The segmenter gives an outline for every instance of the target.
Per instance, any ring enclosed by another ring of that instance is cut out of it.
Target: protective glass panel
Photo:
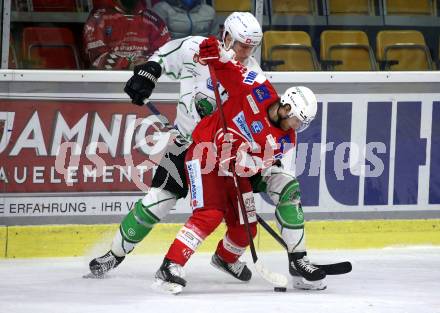
[[[292,32],[303,32],[310,37],[311,44],[310,48],[318,58],[319,66],[315,66],[313,70],[332,71],[336,70],[340,71],[411,70],[437,70],[439,63],[439,42],[440,20],[436,0],[424,0],[420,1],[404,0],[270,0],[265,2],[263,30],[266,36],[275,36],[272,32],[276,32],[277,39],[264,39],[262,67],[267,70],[286,71],[305,70],[301,68],[294,68],[284,65],[292,63],[290,57],[270,59],[268,52],[275,47],[277,51],[301,49],[304,54],[304,44],[303,37],[293,36]],[[399,36],[401,41],[393,44],[414,44],[418,45],[417,49],[401,49],[393,54],[394,58],[391,65],[388,59],[382,57],[381,48],[384,44],[378,34],[382,31],[400,31],[405,32],[410,30],[420,33],[421,42],[410,33],[400,35],[396,32],[390,36]],[[412,59],[414,54],[418,54],[416,61],[411,63],[406,60]],[[331,35],[325,33],[332,31]]]
[[[8,68],[29,69],[75,69],[130,70],[136,65],[144,62],[165,42],[190,35],[216,35],[221,38],[223,24],[227,16],[235,11],[248,11],[256,14],[257,6],[263,6],[262,27],[265,36],[272,37],[268,40],[263,39],[261,64],[264,70],[278,71],[375,70],[437,70],[439,66],[439,45],[440,19],[436,0],[270,0],[246,1],[183,0],[6,0],[10,5],[10,27],[2,26],[2,40],[8,43],[8,53],[3,52],[3,62]],[[403,59],[384,60],[384,43],[378,34],[382,31],[414,31],[421,34],[422,44],[411,37],[399,36],[404,44],[417,44],[419,51],[401,49],[398,53]],[[417,61],[410,66],[404,61],[406,53],[418,53]],[[339,45],[344,45],[344,49],[338,48],[345,58],[336,59],[328,52]],[[323,33],[330,30],[336,32],[330,42],[323,37]],[[347,36],[349,32],[363,33],[359,37]],[[359,40],[363,35],[367,42]],[[273,56],[268,56],[273,49]],[[300,62],[292,59],[299,58]]]

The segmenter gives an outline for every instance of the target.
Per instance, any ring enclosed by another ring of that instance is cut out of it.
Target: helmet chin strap
[[[227,51],[231,50],[234,42],[234,40],[230,34],[225,30],[224,29],[224,33],[222,37],[222,41],[224,49]],[[229,44],[226,43],[228,35],[230,36]]]
[[[233,49],[233,48],[235,41],[234,39],[231,39],[228,46],[224,48],[228,51],[233,50],[235,52]]]

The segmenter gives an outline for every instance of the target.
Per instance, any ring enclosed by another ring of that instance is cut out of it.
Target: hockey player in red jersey
[[[186,284],[183,267],[190,257],[207,236],[208,237],[225,218],[227,231],[214,256],[229,264],[237,264],[237,266],[222,267],[227,272],[240,280],[247,281],[251,278],[251,271],[241,262],[236,262],[244,252],[249,242],[238,208],[236,191],[230,173],[230,162],[235,162],[240,187],[248,216],[252,235],[256,235],[256,215],[251,186],[248,177],[258,172],[264,176],[277,177],[265,171],[274,170],[273,165],[277,163],[286,149],[280,142],[295,143],[295,130],[304,129],[314,119],[317,109],[316,99],[312,91],[305,87],[290,87],[280,99],[273,87],[263,75],[246,71],[240,64],[220,57],[218,42],[215,38],[208,38],[200,44],[199,58],[203,63],[206,59],[214,68],[220,82],[228,92],[228,100],[222,105],[227,127],[227,134],[223,131],[221,114],[219,110],[202,120],[196,127],[193,133],[193,142],[186,155],[186,172],[189,184],[193,214],[178,233],[157,273],[154,287],[171,293],[180,293]],[[322,282],[325,277],[325,272],[311,264],[306,257],[304,239],[304,220],[299,198],[298,182],[294,179],[280,190],[276,214],[280,230],[289,226],[292,231],[282,235],[289,249],[289,269],[292,275],[304,279],[316,289],[326,288]]]
[[[146,62],[148,59],[157,49],[170,40],[170,35],[164,22],[157,14],[147,9],[142,1],[132,0],[113,0],[115,7],[100,8],[92,12],[87,21],[84,27],[83,34],[83,40],[85,49],[85,53],[90,63],[91,67],[98,69],[115,70],[122,70],[132,68],[136,65]]]

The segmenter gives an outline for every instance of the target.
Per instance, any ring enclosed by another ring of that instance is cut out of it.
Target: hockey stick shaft
[[[144,103],[148,108],[154,115],[162,116],[162,115],[159,110],[158,110],[154,104],[147,99],[146,100],[145,98]],[[169,123],[167,119],[168,125]]]
[[[144,103],[151,112],[159,118],[164,127],[170,130],[172,129],[176,129],[174,127],[165,116],[160,113],[160,112],[152,102],[145,98]]]
[[[272,236],[275,240],[287,250],[288,249],[287,245],[279,234],[274,231],[270,225],[259,215],[257,213],[257,220],[260,225]]]
[[[190,141],[182,135],[178,129],[173,125],[169,122],[168,118],[160,113],[160,112],[152,102],[148,101],[149,100],[145,98],[144,103],[147,107],[159,120],[163,127],[170,131],[177,131],[178,135],[176,136],[177,142],[181,144],[181,145],[189,143]]]
[[[244,224],[247,232],[252,258],[254,263],[258,262],[258,257],[256,251],[254,243],[249,224],[246,207],[245,207],[241,190],[239,185],[237,176],[235,172],[235,162],[231,162],[231,168],[233,179],[239,202],[240,206],[240,210],[242,215]],[[225,137],[228,132],[227,126],[219,92],[218,87],[218,82],[216,74],[212,64],[208,63],[208,66],[213,86],[215,96],[216,104],[220,113],[224,135]]]

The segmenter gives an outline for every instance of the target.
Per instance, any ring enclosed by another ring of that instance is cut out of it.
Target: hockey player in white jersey
[[[186,197],[188,190],[184,171],[185,149],[191,141],[191,135],[196,125],[202,118],[215,110],[214,94],[208,68],[201,65],[195,57],[199,51],[199,45],[205,38],[197,35],[170,41],[155,52],[148,62],[135,68],[134,74],[127,83],[124,90],[136,105],[143,105],[144,100],[150,97],[160,76],[165,73],[170,79],[180,80],[180,91],[175,122],[175,144],[167,147],[168,151],[159,165],[153,178],[151,187],[143,199],[136,202],[135,206],[122,221],[111,245],[111,250],[101,257],[93,259],[89,266],[93,275],[100,277],[120,264],[128,253],[149,234],[153,227],[169,213],[176,203],[177,199]],[[253,15],[247,12],[234,12],[225,21],[222,42],[224,48],[230,56],[244,65],[250,78],[263,73],[252,54],[262,41],[261,27]],[[283,208],[282,212],[296,212],[299,201],[299,185],[297,179],[280,166],[275,166],[268,171],[272,175],[251,177],[251,181],[255,192],[266,192],[278,208]],[[304,280],[295,269],[295,264],[309,264],[305,252],[305,239],[303,221],[287,216],[283,213],[276,216],[281,235],[289,247],[289,270],[292,275],[295,287],[306,289],[325,289],[323,281],[314,282]],[[231,265],[223,261],[221,255],[213,254],[211,265],[243,281],[251,280],[252,274],[244,262],[238,261]],[[243,250],[225,237],[223,241],[225,250]],[[175,179],[169,173],[170,161],[178,173],[181,179]],[[227,99],[228,93],[220,86],[222,101]],[[293,210],[285,210],[286,205],[291,206]],[[289,221],[295,221],[294,225]]]

